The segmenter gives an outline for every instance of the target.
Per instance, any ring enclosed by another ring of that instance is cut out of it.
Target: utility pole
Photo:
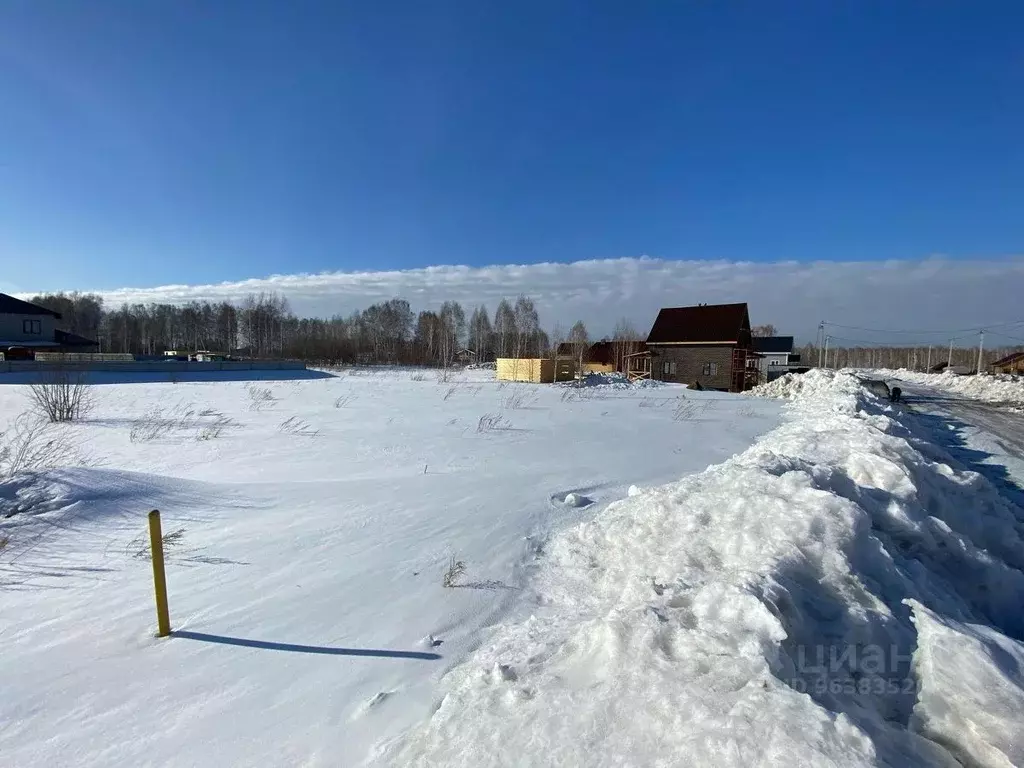
[[[828,348],[830,340],[830,336],[825,334],[824,341],[824,349],[823,347],[824,355],[824,367],[828,369]]]
[[[984,338],[984,328],[979,331],[980,336],[978,361],[976,375],[980,375],[982,371],[982,367]]]
[[[821,321],[818,328],[818,334],[816,338],[816,344],[818,348],[819,357],[818,362],[819,369],[823,365],[822,356],[823,349],[822,344],[822,338],[824,334],[824,330],[825,322]]]
[[[926,371],[927,372],[931,370],[931,356],[932,348],[929,344],[927,356]]]
[[[949,353],[947,363],[947,368],[951,369],[952,365],[952,361],[953,345],[954,339],[951,338],[949,345]]]

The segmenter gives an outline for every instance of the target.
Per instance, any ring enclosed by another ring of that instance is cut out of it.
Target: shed
[[[455,360],[459,363],[465,365],[470,365],[478,362],[477,352],[468,348],[460,348],[455,354]]]
[[[551,383],[555,381],[565,381],[575,379],[575,367],[571,360],[559,360],[557,366],[554,359],[530,358],[497,358],[496,363],[496,379],[504,381],[510,381],[540,383]]]
[[[993,362],[989,367],[993,373],[1015,374],[1024,374],[1024,352],[1018,351]]]
[[[617,370],[616,361],[616,351],[612,341],[606,339],[588,345],[583,356],[582,373],[610,373]],[[576,346],[571,342],[561,342],[556,349],[556,357],[563,358],[576,359],[577,355]]]

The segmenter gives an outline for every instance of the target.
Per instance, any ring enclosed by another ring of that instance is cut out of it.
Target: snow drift
[[[553,536],[534,573],[535,599],[528,611],[497,627],[477,651],[445,677],[443,697],[430,721],[380,751],[379,761],[399,766],[474,765],[958,765],[957,757],[983,765],[1007,765],[1020,760],[1024,743],[1020,728],[1024,583],[1021,511],[980,475],[964,470],[911,422],[868,394],[853,375],[814,371],[773,383],[777,395],[793,397],[786,422],[743,453],[672,485],[633,492],[593,519]]]
[[[635,487],[656,487],[744,449],[780,422],[782,405],[665,385],[656,390],[569,388],[499,382],[486,370],[436,377],[421,370],[353,368],[313,381],[115,384],[96,388],[96,409],[82,422],[37,430],[17,416],[28,408],[25,387],[0,381],[0,676],[0,764],[22,766],[196,765],[352,766],[429,715],[441,676],[479,645],[482,629],[514,613],[532,595],[527,573],[552,532],[592,517]],[[156,640],[146,514],[153,508],[163,513],[172,626],[187,633]],[[676,419],[678,404],[701,409],[700,416]],[[445,587],[452,560],[463,563],[461,575]],[[513,669],[488,672],[503,681]]]
[[[945,744],[965,765],[1007,766],[1024,764],[1024,742],[1019,735],[1021,718],[1024,713],[1024,646],[985,626],[965,624],[939,616],[916,601],[909,599],[918,633],[918,647],[914,657],[915,673],[920,682],[920,703],[915,712],[917,730],[937,742]]]

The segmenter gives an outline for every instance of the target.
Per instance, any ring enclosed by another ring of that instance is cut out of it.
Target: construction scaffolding
[[[652,371],[652,356],[650,351],[643,351],[630,354],[624,356],[627,379],[632,382],[644,379],[650,379]]]

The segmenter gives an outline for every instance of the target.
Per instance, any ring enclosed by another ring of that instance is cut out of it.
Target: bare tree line
[[[827,365],[831,368],[882,368],[897,369],[902,368],[924,372],[943,363],[951,362],[952,366],[976,370],[978,362],[978,346],[953,347],[951,355],[949,346],[937,344],[930,346],[911,346],[903,347],[887,346],[829,347]],[[997,360],[1014,352],[1024,350],[1024,345],[1012,346],[995,346],[983,350],[983,368]],[[799,349],[802,364],[812,366],[819,365],[819,355],[824,363],[824,350],[813,344],[809,343]]]
[[[492,318],[484,304],[473,308],[469,314],[457,301],[445,301],[439,309],[414,313],[405,299],[391,299],[347,315],[328,318],[298,318],[290,309],[285,298],[273,293],[251,294],[237,304],[192,301],[182,306],[162,303],[125,304],[115,309],[105,309],[101,297],[93,294],[61,293],[35,296],[30,301],[62,313],[57,328],[99,341],[102,351],[158,356],[169,350],[207,350],[257,357],[282,357],[336,363],[451,365],[463,350],[471,350],[470,358],[488,362],[498,357],[539,357],[549,352],[549,337],[542,329],[533,299],[522,295],[513,301],[501,299]]]
[[[327,318],[298,318],[279,294],[251,294],[238,303],[224,302],[125,304],[117,308],[106,309],[101,298],[93,294],[61,293],[35,296],[31,301],[61,313],[59,329],[100,341],[101,351],[160,356],[165,350],[210,350],[259,357],[284,357],[331,363],[450,365],[466,347],[478,361],[491,361],[499,357],[543,357],[569,337],[574,343],[573,356],[579,361],[591,339],[582,321],[568,335],[556,325],[550,337],[541,327],[535,304],[528,296],[500,300],[492,315],[483,304],[468,310],[457,302],[446,301],[436,310],[413,311],[407,301],[399,298],[377,303],[363,310]],[[829,367],[872,367],[925,369],[947,360],[949,347],[936,344],[929,350],[927,346],[830,347]],[[643,337],[625,317],[618,322],[610,341],[614,365],[624,371],[626,356],[640,350]],[[977,365],[977,346],[953,348],[952,365],[973,368]],[[1023,347],[994,346],[983,351],[985,365]],[[809,343],[799,349],[804,365],[816,366],[820,357],[818,347]],[[769,325],[752,328],[753,335],[773,335],[775,327]]]

